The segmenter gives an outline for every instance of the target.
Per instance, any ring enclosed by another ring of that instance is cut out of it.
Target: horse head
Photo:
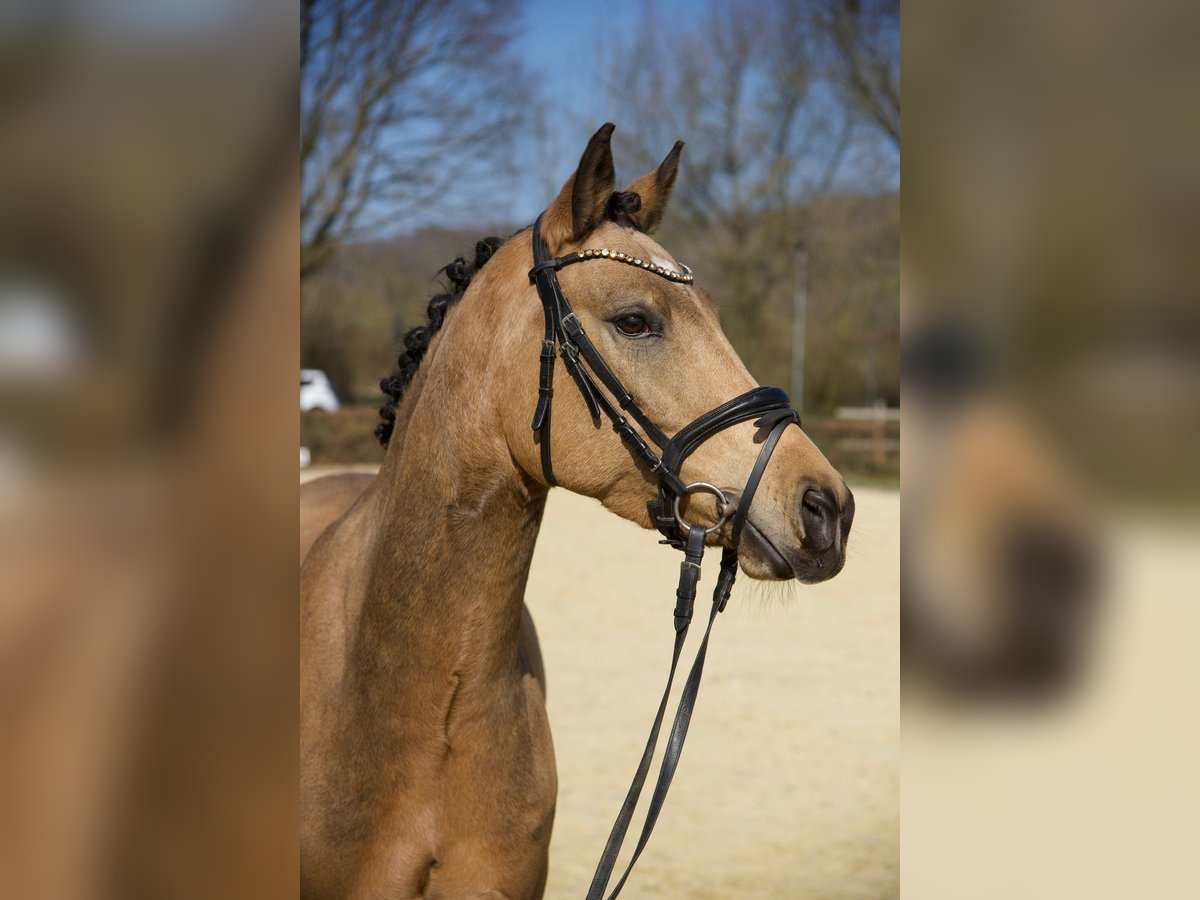
[[[684,266],[651,236],[663,218],[678,173],[682,143],[677,143],[658,167],[620,191],[615,190],[610,124],[593,135],[576,169],[538,222],[548,257],[589,263],[559,267],[556,276],[579,327],[638,409],[667,436],[758,386],[722,331],[718,305]],[[646,528],[657,524],[646,506],[660,476],[633,458],[619,435],[604,425],[586,389],[576,391],[560,368],[552,428],[540,434],[530,427],[531,404],[538,395],[538,371],[531,352],[541,345],[542,306],[527,274],[531,262],[529,237],[523,233],[499,251],[507,261],[482,275],[516,281],[512,306],[523,325],[490,345],[491,364],[506,373],[497,395],[504,430],[513,458],[532,481],[546,485],[550,481],[540,444],[548,439],[555,482],[573,491],[598,499],[606,508]],[[842,567],[855,504],[844,480],[799,427],[783,429],[743,525],[739,550],[741,568],[751,577],[818,582],[834,576]],[[707,436],[683,462],[678,474],[684,485],[700,482],[717,487],[720,493],[692,492],[682,499],[685,520],[710,525],[726,519],[709,540],[728,544],[738,541],[728,516],[750,476],[771,425],[755,416]],[[602,379],[599,388],[622,411],[627,407]]]

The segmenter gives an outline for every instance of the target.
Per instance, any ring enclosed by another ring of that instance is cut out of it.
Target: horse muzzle
[[[796,580],[810,584],[827,580],[840,572],[844,565],[846,546],[854,515],[853,495],[843,487],[844,499],[839,499],[834,491],[816,487],[803,490],[796,510],[784,516],[772,516],[769,509],[760,510],[758,514],[748,517],[741,536],[739,558],[743,570],[751,577],[762,580]],[[726,491],[728,495],[737,503],[737,491]]]

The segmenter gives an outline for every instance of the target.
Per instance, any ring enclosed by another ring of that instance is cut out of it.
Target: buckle
[[[561,324],[564,330],[573,338],[584,330],[574,311],[571,311],[561,319]]]

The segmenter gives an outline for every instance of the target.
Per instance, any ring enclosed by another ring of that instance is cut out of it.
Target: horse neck
[[[469,366],[453,347],[471,333],[468,321],[456,321],[433,347],[403,402],[392,443],[373,489],[376,537],[354,649],[353,671],[362,677],[359,687],[370,706],[370,715],[384,717],[387,707],[411,724],[414,708],[429,708],[430,693],[419,690],[422,684],[437,692],[451,682],[464,697],[519,676],[517,646],[525,586],[546,494],[513,463],[492,399],[504,387],[494,382],[505,367]],[[474,310],[460,309],[454,314],[466,318]]]

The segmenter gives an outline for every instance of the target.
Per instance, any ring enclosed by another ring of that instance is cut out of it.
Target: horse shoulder
[[[320,478],[301,486],[300,507],[300,612],[301,706],[306,717],[321,716],[330,701],[335,701],[343,679],[347,644],[361,600],[362,585],[358,582],[366,568],[361,557],[368,551],[371,523],[368,517],[354,512],[362,509],[361,498],[374,479],[371,475],[345,474]],[[316,733],[306,727],[317,725],[306,718],[304,724],[310,740]]]
[[[301,485],[299,514],[300,562],[303,563],[316,540],[336,521],[344,515],[375,479],[375,475],[360,473],[344,473],[321,477]]]

